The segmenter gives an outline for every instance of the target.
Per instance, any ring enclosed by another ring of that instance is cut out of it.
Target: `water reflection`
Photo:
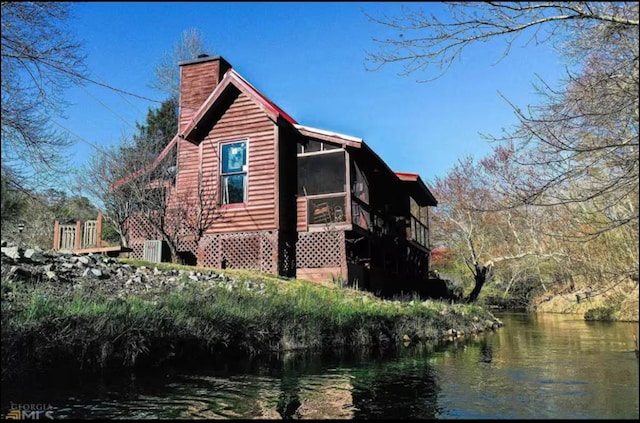
[[[23,378],[20,383],[2,384],[2,416],[6,415],[11,403],[53,405],[55,418],[214,419],[249,418],[253,419],[394,418],[448,419],[457,418],[638,418],[638,360],[633,351],[632,335],[637,332],[637,324],[600,324],[560,315],[536,315],[514,314],[500,316],[506,325],[497,332],[443,346],[409,347],[395,353],[378,351],[336,352],[329,354],[291,353],[246,359],[219,359],[185,365],[178,369],[138,373],[107,374],[89,377],[60,369]]]
[[[439,414],[438,403],[439,386],[435,369],[423,356],[405,358],[392,363],[379,362],[353,371],[354,378],[352,396],[355,409],[354,418],[392,418],[409,419],[426,418],[433,419]]]

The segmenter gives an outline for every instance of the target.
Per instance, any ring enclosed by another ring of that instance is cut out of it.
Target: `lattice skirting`
[[[322,232],[305,232],[299,233],[298,241],[296,245],[296,266],[299,268],[314,268],[337,267],[342,267],[346,265],[345,234],[343,231],[324,231]]]
[[[129,257],[134,259],[138,259],[142,260],[144,256],[144,239],[139,240],[131,241],[130,240],[129,247],[133,250],[129,253]]]
[[[277,260],[278,242],[276,233],[271,231],[257,231],[251,232],[208,235],[203,236],[198,246],[198,265],[215,268],[230,268],[253,269],[274,274],[278,272]]]
[[[295,258],[289,257],[294,251],[281,251],[282,257],[278,257],[278,236],[276,232],[270,231],[255,231],[251,232],[205,235],[198,242],[191,240],[184,240],[179,243],[178,250],[184,252],[190,252],[197,257],[197,265],[212,268],[232,268],[253,269],[275,274],[279,272],[292,273],[295,268],[318,268],[341,267],[346,265],[345,234],[341,231],[303,232],[298,234],[298,240],[295,247]],[[139,238],[130,241],[131,253],[132,258],[143,259],[144,239]]]
[[[178,244],[178,251],[182,253],[192,253],[197,259],[197,265],[214,268],[233,268],[254,269],[270,273],[277,274],[278,266],[277,247],[278,243],[276,233],[269,231],[257,231],[253,232],[207,235],[203,236],[199,243],[193,240],[180,240]],[[129,247],[133,249],[129,257],[137,259],[144,259],[144,243],[145,239],[141,238],[131,239]]]

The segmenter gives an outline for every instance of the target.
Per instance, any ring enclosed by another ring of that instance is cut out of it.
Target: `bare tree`
[[[514,42],[521,36],[527,38],[526,43],[544,43],[555,37],[561,40],[569,36],[568,43],[594,46],[591,39],[582,37],[588,32],[609,32],[608,28],[629,29],[637,34],[638,20],[637,4],[633,2],[476,2],[441,2],[442,7],[447,10],[440,17],[428,12],[417,6],[402,6],[399,16],[378,18],[365,13],[370,20],[398,32],[397,38],[375,39],[381,51],[367,53],[367,62],[375,69],[390,63],[399,63],[403,65],[403,75],[410,75],[417,71],[436,72],[428,80],[442,76],[467,47],[500,38],[506,43],[501,58],[507,56]],[[430,3],[428,7],[437,7],[438,3]]]
[[[551,260],[558,262],[567,256],[562,247],[541,235],[539,231],[554,220],[544,215],[539,209],[522,207],[518,208],[501,207],[507,198],[494,189],[495,171],[504,171],[506,167],[495,165],[500,162],[499,158],[488,158],[477,164],[472,158],[468,157],[454,166],[446,177],[436,179],[433,185],[434,195],[440,199],[439,207],[433,210],[432,229],[433,242],[437,245],[447,246],[459,260],[464,262],[473,276],[475,285],[466,300],[472,302],[476,301],[483,287],[497,274],[503,279],[510,279],[506,284],[505,295],[513,283],[526,279],[526,276],[535,276],[541,283],[541,288],[546,290],[540,265]]]
[[[132,174],[136,170],[129,161],[123,159],[123,153],[128,148],[125,140],[121,145],[117,146],[106,147],[100,150],[95,150],[82,171],[78,173],[76,190],[90,196],[102,212],[104,218],[114,229],[120,237],[120,242],[123,247],[129,247],[129,227],[127,223],[134,211],[134,202],[132,196],[127,187],[113,188],[114,183]]]
[[[204,39],[201,31],[195,28],[191,28],[183,31],[180,41],[175,44],[173,51],[165,53],[160,63],[156,66],[155,73],[155,80],[149,85],[153,88],[168,94],[170,98],[179,99],[180,73],[178,62],[197,58],[201,54],[208,52],[213,53],[214,49],[205,46]]]
[[[140,163],[141,172],[136,172],[135,176],[126,178],[124,182],[118,186],[115,190],[125,190],[134,205],[134,209],[126,224],[130,226],[134,226],[143,234],[145,239],[162,239],[168,245],[171,255],[171,262],[179,262],[179,252],[184,241],[194,241],[196,245],[207,229],[211,227],[220,216],[218,212],[217,199],[211,181],[213,175],[204,175],[200,171],[196,186],[178,191],[175,188],[175,163],[165,149],[160,155],[154,168],[149,168],[149,163],[145,161]]]
[[[16,177],[12,183],[22,185],[35,185],[36,180],[42,181],[64,168],[64,148],[71,145],[71,141],[56,130],[51,121],[52,117],[60,116],[63,103],[61,93],[72,84],[82,84],[84,68],[80,44],[73,39],[70,33],[68,4],[59,2],[2,2],[1,4],[2,20],[2,47],[1,51],[2,69],[2,166],[12,169]]]
[[[369,19],[398,32],[397,38],[379,39],[380,51],[366,56],[375,69],[390,63],[403,64],[403,75],[424,71],[428,81],[442,76],[468,46],[495,40],[504,40],[505,48],[500,59],[508,55],[512,45],[520,36],[528,43],[554,42],[559,54],[577,66],[575,72],[568,71],[561,90],[554,90],[543,81],[539,88],[544,103],[524,111],[512,105],[519,122],[515,130],[486,138],[500,143],[527,178],[501,180],[501,188],[514,200],[504,206],[533,205],[552,207],[562,205],[572,212],[572,225],[555,235],[577,237],[594,236],[624,225],[638,226],[638,2],[445,2],[443,9],[449,12],[439,16],[411,7],[403,7],[399,17]]]
[[[178,192],[175,188],[176,167],[175,162],[175,142],[170,143],[162,151],[158,151],[159,143],[151,142],[143,144],[136,144],[125,139],[119,146],[95,152],[78,182],[82,192],[89,192],[92,197],[98,199],[105,219],[114,227],[121,239],[121,246],[130,247],[132,238],[161,239],[166,243],[170,251],[172,262],[179,262],[179,252],[185,240],[198,242],[207,229],[211,227],[220,216],[218,212],[217,201],[212,181],[213,175],[199,173],[196,187]],[[141,147],[146,147],[148,151],[141,151]]]
[[[195,58],[204,51],[202,37],[198,30],[192,29],[183,32],[181,41],[177,43],[173,52],[166,54],[156,69],[156,78],[151,85],[155,88],[168,93],[170,97],[157,108],[149,109],[145,122],[136,124],[136,130],[131,139],[126,138],[116,147],[95,152],[80,184],[84,191],[90,191],[102,204],[104,217],[111,223],[120,235],[122,245],[131,246],[131,237],[142,237],[146,239],[162,239],[169,247],[173,262],[177,261],[180,248],[186,239],[197,242],[218,217],[215,192],[209,175],[199,174],[196,186],[177,192],[175,188],[175,178],[177,170],[177,135],[178,119],[176,111],[179,99],[179,61]]]

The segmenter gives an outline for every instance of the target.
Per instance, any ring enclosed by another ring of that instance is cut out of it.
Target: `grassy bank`
[[[255,354],[268,351],[302,348],[316,349],[351,346],[393,347],[422,340],[435,340],[457,333],[469,334],[495,327],[496,321],[490,313],[478,306],[449,304],[437,301],[382,301],[367,293],[292,279],[288,280],[256,272],[225,270],[223,279],[234,283],[199,283],[182,274],[179,289],[158,285],[136,294],[116,295],[106,285],[63,287],[40,282],[2,279],[2,357],[3,379],[22,368],[70,363],[84,369],[157,365],[174,360],[186,360],[218,353]],[[163,265],[158,272],[164,269],[181,267]],[[205,273],[211,269],[194,269]]]

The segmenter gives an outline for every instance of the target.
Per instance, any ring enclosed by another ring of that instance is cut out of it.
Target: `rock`
[[[9,277],[17,273],[19,266],[14,266],[16,265],[12,266],[11,267],[7,275]]]
[[[0,247],[2,248],[0,250],[2,254],[6,255],[6,256],[16,260],[20,258],[21,256],[18,247]]]
[[[37,263],[43,263],[45,260],[42,250],[38,249],[33,249],[29,248],[31,249],[26,249],[22,257],[26,259],[30,262]]]

